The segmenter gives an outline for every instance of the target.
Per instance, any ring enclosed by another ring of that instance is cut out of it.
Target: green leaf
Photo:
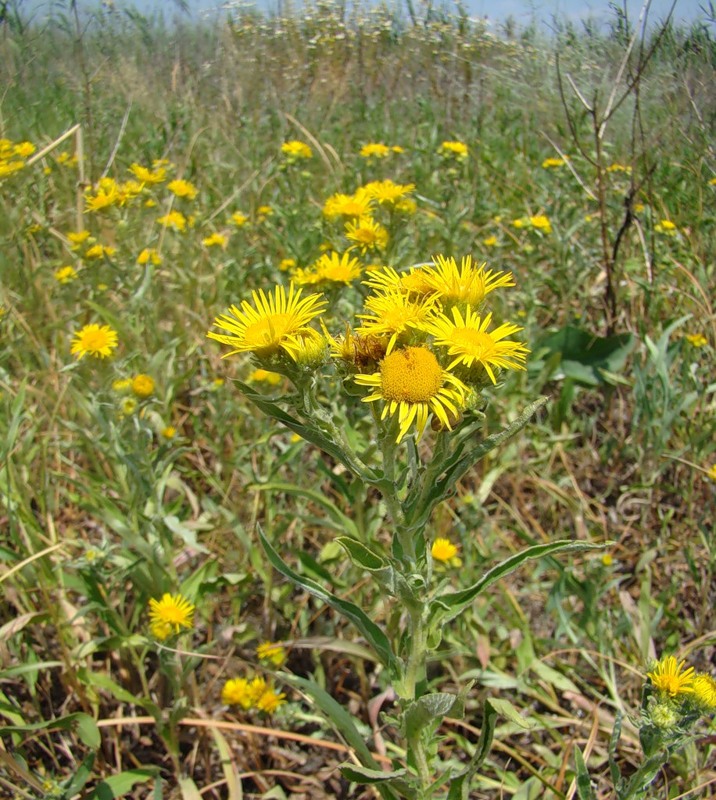
[[[63,786],[64,797],[72,797],[80,792],[92,775],[92,769],[96,755],[94,752],[88,753],[76,769],[75,774],[68,779]]]
[[[398,660],[393,653],[388,639],[384,632],[357,606],[336,596],[312,580],[295,572],[282,559],[264,535],[261,527],[257,525],[259,538],[266,553],[269,561],[276,570],[294,583],[325,602],[352,622],[372,647],[381,662],[385,666],[395,675],[399,674],[400,665]]]
[[[335,541],[343,547],[355,565],[358,567],[371,572],[378,572],[384,570],[389,566],[388,562],[365,545],[355,539],[345,536],[336,537]]]
[[[178,782],[181,792],[183,800],[202,800],[201,795],[195,783],[191,778],[186,777],[184,778],[179,778]]]
[[[488,755],[492,744],[497,717],[497,712],[492,704],[492,700],[485,699],[483,706],[483,715],[481,732],[473,754],[463,772],[454,778],[451,784],[447,800],[469,800],[470,784],[474,775],[484,762]]]
[[[236,380],[236,384],[245,396],[251,402],[265,414],[281,423],[292,431],[333,457],[355,475],[362,476],[371,481],[377,480],[377,476],[363,464],[356,461],[316,426],[308,423],[304,423],[293,417],[271,399],[264,395],[259,394],[246,384]]]
[[[457,483],[470,469],[490,452],[523,429],[538,410],[548,402],[549,398],[541,397],[527,407],[519,417],[506,427],[475,444],[471,435],[460,441],[454,452],[440,466],[441,474],[433,477],[429,471],[423,475],[423,480],[417,482],[406,499],[406,524],[417,530],[422,530],[427,523],[434,507],[452,493]]]
[[[404,769],[388,772],[380,770],[370,769],[350,764],[340,765],[341,772],[345,778],[356,783],[367,785],[372,785],[392,781],[398,778],[405,776],[407,771]]]
[[[154,767],[146,767],[126,771],[106,778],[99,783],[85,800],[115,800],[115,798],[120,798],[128,794],[137,783],[144,783],[150,780],[159,774],[159,769]]]
[[[583,755],[579,747],[575,745],[574,752],[577,780],[576,783],[579,800],[596,800],[596,796],[591,783],[591,779],[584,760]]]
[[[280,482],[251,484],[248,490],[265,491],[273,491],[306,498],[325,510],[335,529],[348,533],[355,538],[360,538],[360,534],[353,520],[345,514],[321,492],[302,488],[293,484]]]
[[[75,725],[78,738],[88,747],[94,749],[100,748],[101,740],[101,736],[95,720],[89,715],[79,712],[76,716]]]
[[[524,730],[529,730],[535,728],[535,723],[521,715],[517,709],[510,701],[505,698],[491,698],[489,703],[498,714]]]
[[[600,549],[610,546],[609,543],[597,544],[581,541],[560,540],[553,542],[534,545],[506,559],[491,569],[477,582],[466,589],[456,592],[444,593],[434,600],[433,606],[444,610],[435,614],[441,621],[448,621],[459,615],[476,597],[495,583],[515,570],[525,562],[559,553],[573,552]]]
[[[97,749],[101,741],[99,730],[93,718],[83,712],[77,712],[63,717],[30,724],[6,726],[0,727],[0,735],[15,733],[25,733],[50,729],[75,731],[82,742],[92,749]]]
[[[458,700],[456,695],[443,692],[438,692],[425,695],[410,703],[405,710],[403,720],[403,725],[406,738],[415,739],[425,727],[437,720],[441,720],[449,714]]]
[[[373,757],[365,742],[365,738],[358,730],[351,715],[338,702],[313,680],[294,675],[282,674],[280,676],[282,681],[303,691],[311,698],[330,721],[345,741],[355,752],[364,767],[379,771],[380,767]]]

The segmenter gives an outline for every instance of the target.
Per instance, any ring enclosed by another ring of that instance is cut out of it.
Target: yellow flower
[[[326,252],[318,258],[311,268],[304,270],[295,270],[294,279],[299,285],[312,285],[324,282],[350,284],[361,276],[361,266],[357,258],[352,256],[347,252],[341,255],[335,252]]]
[[[413,267],[407,272],[399,272],[391,267],[382,267],[371,271],[368,279],[364,283],[374,289],[382,292],[392,289],[398,289],[404,293],[422,296],[436,293],[429,279],[431,274],[423,267]]]
[[[36,151],[35,145],[28,141],[23,141],[23,142],[16,144],[13,149],[15,155],[21,158],[27,158],[31,155]]]
[[[480,305],[488,294],[498,288],[514,286],[515,282],[511,273],[499,272],[495,273],[491,270],[485,270],[486,264],[477,265],[469,255],[462,258],[459,268],[455,259],[439,255],[433,258],[434,267],[426,267],[427,283],[438,293],[442,299],[450,304],[460,303],[469,305],[474,308]]]
[[[407,196],[415,190],[415,184],[396,184],[391,180],[387,179],[382,181],[376,181],[370,182],[362,187],[362,191],[367,197],[376,201],[380,204],[389,206],[392,205],[396,207],[402,202],[408,202],[415,203]]]
[[[87,212],[94,212],[99,211],[118,203],[120,199],[119,191],[116,182],[111,179],[103,179],[94,194],[89,193],[85,195],[85,204]]]
[[[458,557],[458,547],[445,538],[436,538],[431,547],[431,555],[434,560],[445,563],[449,563],[453,566],[460,566],[462,562]]]
[[[54,276],[58,283],[62,284],[66,284],[76,279],[78,274],[74,267],[68,265],[60,268],[54,272]]]
[[[383,401],[384,405],[380,419],[384,419],[389,415],[398,416],[399,430],[396,442],[400,442],[407,433],[412,424],[416,424],[418,439],[422,435],[431,411],[444,426],[450,430],[464,405],[468,389],[459,379],[441,367],[435,355],[427,347],[409,347],[391,352],[381,361],[378,372],[371,375],[354,375],[355,383],[373,388],[373,392],[361,400],[365,402]]]
[[[447,368],[452,369],[459,364],[469,369],[480,364],[485,370],[493,384],[498,383],[493,368],[525,370],[524,362],[529,351],[523,342],[503,341],[507,337],[524,329],[512,323],[504,323],[491,332],[488,329],[492,321],[492,312],[488,313],[483,319],[468,306],[463,315],[457,307],[452,308],[452,319],[441,313],[421,327],[435,337],[435,346],[448,347],[448,355],[454,358]]]
[[[160,432],[161,436],[165,439],[170,440],[176,437],[177,429],[173,426],[165,426]]]
[[[131,380],[131,388],[133,393],[140,398],[146,398],[152,395],[155,389],[155,383],[152,377],[146,374],[138,374]]]
[[[695,701],[705,709],[710,711],[716,709],[716,681],[711,675],[704,673],[697,673],[693,679],[692,692],[692,696]]]
[[[677,235],[677,228],[675,224],[671,221],[667,219],[663,219],[654,226],[655,231],[666,235],[673,236]]]
[[[72,245],[72,250],[78,250],[81,244],[85,243],[90,237],[90,233],[87,229],[82,231],[71,231],[66,234],[68,239]]]
[[[388,240],[388,231],[381,224],[374,220],[369,216],[363,216],[355,220],[347,222],[345,227],[346,231],[346,237],[349,241],[354,242],[356,247],[364,254],[370,250],[383,250],[387,246]]]
[[[180,634],[184,628],[188,629],[193,626],[194,605],[180,594],[172,595],[166,592],[160,600],[150,599],[150,630],[153,636],[162,642],[173,634]]]
[[[685,339],[693,346],[698,348],[704,346],[708,344],[708,339],[704,335],[700,333],[694,334],[685,334]]]
[[[391,352],[399,337],[410,329],[421,328],[435,311],[436,303],[434,296],[412,298],[400,289],[393,288],[367,297],[363,305],[368,313],[355,315],[364,322],[355,330],[359,334],[365,336],[390,337],[386,353]]]
[[[283,258],[279,263],[278,267],[280,271],[288,272],[296,268],[297,264],[296,260],[292,258]]]
[[[224,684],[221,695],[222,703],[226,705],[239,705],[246,709],[250,709],[252,702],[248,688],[248,681],[244,678],[234,678],[229,680]]]
[[[130,416],[136,411],[137,405],[137,401],[133,398],[126,398],[122,400],[121,407],[121,416]]]
[[[285,703],[286,694],[276,692],[274,689],[268,688],[264,691],[263,691],[255,701],[255,705],[256,709],[270,715],[275,712],[276,709]]]
[[[156,184],[164,182],[167,176],[165,167],[161,166],[153,170],[140,165],[137,163],[132,163],[128,170],[131,171],[140,182],[148,184]]]
[[[454,158],[461,161],[467,159],[468,153],[468,149],[467,145],[459,141],[443,141],[438,150],[439,154],[448,157]]]
[[[609,553],[604,553],[601,558],[602,565],[607,568],[612,566],[614,561],[613,556]]]
[[[249,374],[248,379],[250,382],[259,383],[265,383],[272,386],[280,385],[284,377],[279,373],[259,368],[254,370]]]
[[[286,660],[286,653],[285,649],[282,645],[269,642],[264,642],[257,646],[256,654],[259,659],[263,661],[267,661],[276,667],[280,667]]]
[[[231,306],[226,314],[216,318],[214,323],[218,328],[227,331],[229,335],[209,331],[207,336],[234,348],[223,357],[242,352],[253,352],[262,357],[267,357],[278,353],[286,342],[288,337],[297,333],[316,317],[324,311],[327,301],[319,294],[313,294],[301,299],[301,289],[296,290],[292,282],[287,296],[285,287],[277,286],[272,294],[266,295],[262,289],[252,292],[253,306],[246,300],[242,301],[240,308],[235,305]]]
[[[163,259],[159,252],[153,248],[144,248],[137,257],[137,264],[144,265],[150,263],[154,265],[160,265]]]
[[[184,198],[190,200],[194,200],[198,194],[198,190],[191,182],[181,179],[175,179],[167,184],[167,188],[176,196],[180,198]]]
[[[517,218],[519,219],[514,219],[511,223],[513,227],[520,229],[524,227],[527,223],[527,221],[523,218]]]
[[[712,480],[716,481],[716,464],[713,464],[706,472],[706,473]]]
[[[71,343],[71,353],[77,356],[78,360],[87,355],[102,358],[111,356],[112,352],[118,345],[118,336],[116,331],[106,325],[88,324],[76,333]]]
[[[542,168],[546,169],[553,168],[561,167],[566,163],[566,159],[561,157],[550,157],[545,159],[542,163]]]
[[[613,173],[618,172],[623,172],[630,175],[632,171],[632,167],[628,165],[623,165],[619,163],[613,163],[606,168],[607,172]]]
[[[310,159],[313,155],[311,148],[303,142],[298,140],[292,140],[283,143],[281,147],[282,153],[287,156],[289,161],[297,161],[303,159]]]
[[[391,148],[381,143],[367,143],[361,147],[359,155],[364,158],[368,159],[373,158],[383,159],[389,156],[391,152]]]
[[[651,671],[647,672],[652,684],[657,691],[672,698],[685,694],[690,694],[693,690],[694,668],[690,667],[684,670],[685,661],[678,662],[674,656],[667,656],[655,663]]]
[[[359,217],[369,215],[373,204],[373,197],[367,192],[365,188],[359,188],[353,195],[341,194],[335,194],[329,197],[326,201],[323,208],[323,213],[327,218],[332,219],[340,216],[349,217]]]
[[[545,215],[535,215],[529,217],[529,222],[532,227],[548,234],[552,232],[552,227],[549,218]]]
[[[216,232],[202,240],[202,244],[207,247],[211,247],[218,246],[225,248],[228,242],[228,238],[224,235],[220,233]]]
[[[240,212],[234,212],[231,217],[232,222],[238,227],[242,227],[248,222],[249,218],[248,216]]]
[[[269,205],[262,205],[257,208],[257,213],[260,217],[271,216],[274,212],[273,208]]]
[[[105,246],[100,244],[96,244],[87,249],[84,255],[84,258],[89,259],[99,259],[105,257],[105,256],[110,257],[116,253],[116,248],[111,246]]]
[[[174,210],[157,219],[157,223],[166,227],[170,227],[181,232],[185,231],[188,222],[186,217],[181,212]]]
[[[284,349],[296,363],[304,367],[308,367],[315,370],[326,361],[328,345],[326,339],[318,332],[311,328],[302,328],[294,334],[286,336],[286,340],[283,344]]]
[[[498,238],[494,235],[492,235],[482,240],[483,245],[487,247],[495,247],[498,243]]]

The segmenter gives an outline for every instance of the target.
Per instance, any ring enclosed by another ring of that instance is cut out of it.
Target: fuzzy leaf
[[[360,607],[333,594],[314,581],[297,573],[286,564],[264,535],[262,529],[257,525],[259,538],[266,553],[269,561],[276,570],[294,583],[325,602],[352,622],[372,647],[382,664],[388,668],[394,676],[399,672],[399,663],[392,651],[390,643],[386,635],[365,613]]]

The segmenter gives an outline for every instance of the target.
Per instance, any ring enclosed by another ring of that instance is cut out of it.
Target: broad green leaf
[[[125,771],[116,775],[110,776],[101,781],[86,798],[86,800],[112,800],[123,797],[130,792],[133,787],[139,783],[144,783],[150,780],[159,774],[159,769],[155,767],[146,767]]]
[[[609,543],[597,544],[581,541],[560,540],[553,542],[534,545],[523,550],[506,559],[491,569],[476,583],[464,590],[441,594],[434,602],[434,606],[444,611],[436,613],[436,617],[443,621],[451,620],[461,613],[480,594],[496,582],[512,572],[527,561],[561,553],[600,549],[609,546]]]
[[[87,714],[81,713],[77,713],[76,718],[75,725],[78,738],[88,747],[94,749],[100,748],[101,740],[101,736],[95,720]]]
[[[407,738],[412,739],[419,735],[421,730],[436,720],[440,720],[449,715],[458,700],[456,695],[443,692],[438,692],[425,695],[417,700],[410,703],[405,710],[403,720],[404,731]]]
[[[276,570],[294,583],[325,602],[352,622],[373,648],[382,664],[388,668],[394,676],[398,673],[400,666],[398,661],[392,651],[390,643],[386,635],[366,614],[360,607],[333,594],[314,581],[297,573],[285,563],[264,535],[261,527],[257,525],[259,538],[266,553],[269,561]]]

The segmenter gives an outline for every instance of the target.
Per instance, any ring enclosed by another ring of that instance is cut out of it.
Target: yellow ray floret
[[[498,288],[514,286],[515,282],[511,273],[497,272],[485,269],[486,264],[476,265],[470,255],[462,257],[459,268],[455,258],[438,255],[433,260],[434,267],[424,267],[429,285],[448,303],[463,303],[475,307],[482,303],[487,294]]]
[[[369,375],[356,375],[354,379],[356,383],[374,388],[374,392],[363,398],[363,402],[384,401],[381,419],[398,414],[399,432],[396,441],[400,442],[415,422],[418,438],[422,435],[431,412],[437,417],[444,427],[450,429],[464,406],[468,389],[458,378],[442,368],[433,352],[425,347],[407,347],[392,352],[383,359],[376,373]]]
[[[279,285],[268,296],[262,289],[252,292],[253,305],[244,299],[239,307],[233,304],[225,314],[216,318],[214,324],[229,335],[209,331],[207,336],[234,348],[223,357],[242,352],[252,352],[264,358],[278,353],[292,336],[296,335],[324,310],[327,302],[321,294],[312,294],[301,299],[302,289],[297,289],[291,283],[287,294],[285,287]]]
[[[678,662],[674,656],[666,656],[656,663],[653,668],[647,674],[656,690],[673,698],[685,694],[690,694],[693,690],[694,668],[690,667],[684,670],[685,661]]]

